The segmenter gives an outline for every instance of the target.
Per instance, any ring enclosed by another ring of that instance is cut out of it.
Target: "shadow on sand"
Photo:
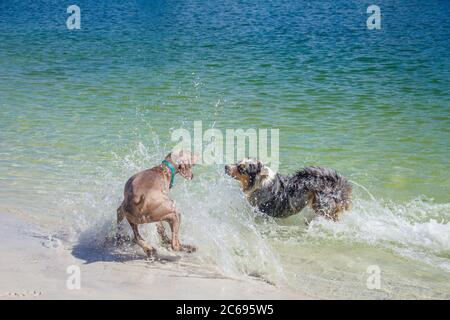
[[[165,255],[158,253],[154,258],[149,258],[144,255],[137,254],[131,247],[130,244],[125,245],[123,244],[118,244],[113,240],[106,239],[105,242],[100,245],[98,243],[80,242],[73,246],[71,253],[74,257],[84,261],[85,264],[88,264],[98,262],[117,262],[140,261],[144,260],[150,262],[175,262],[180,260],[182,256]],[[134,251],[132,252],[126,252],[128,251]]]

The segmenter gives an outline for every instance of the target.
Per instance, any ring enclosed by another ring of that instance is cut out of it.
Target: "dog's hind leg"
[[[165,221],[170,224],[171,234],[171,238],[170,243],[173,251],[185,251],[192,252],[197,249],[193,246],[180,244],[179,237],[179,231],[181,220],[180,214],[179,214],[173,201],[167,198],[166,201],[162,202],[157,208],[153,210],[154,213],[162,217],[159,222]],[[165,235],[165,230],[163,230],[163,225],[159,226],[158,224],[158,231],[160,234],[164,233]]]
[[[138,225],[133,223],[129,221],[129,223],[133,231],[134,235],[134,242],[140,246],[144,251],[147,255],[149,257],[153,257],[155,254],[156,256],[156,249],[153,248],[146,243],[139,233],[138,226]]]
[[[332,197],[326,194],[320,193],[315,193],[313,198],[312,201],[312,208],[315,212],[317,214],[323,216],[328,219],[330,219],[334,221],[337,221],[339,216],[339,208],[336,203]]]

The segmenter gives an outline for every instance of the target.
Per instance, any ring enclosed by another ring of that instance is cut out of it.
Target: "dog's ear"
[[[191,156],[190,152],[182,149],[181,150],[177,150],[173,152],[172,151],[171,157],[174,162],[178,165],[183,164],[190,164],[191,162]]]
[[[194,153],[192,156],[192,165],[196,164],[196,163],[199,159],[199,155],[198,153]]]
[[[257,168],[258,172],[261,172],[262,167],[263,169],[263,163],[262,165],[261,161],[258,160],[257,163]]]
[[[262,171],[263,166],[261,162],[256,160],[257,161],[246,163],[245,164],[246,170],[247,174],[248,174],[254,177],[261,174],[261,169]]]
[[[270,172],[270,169],[263,164],[259,161],[258,160],[258,165],[260,168],[260,175],[263,176],[269,176]]]

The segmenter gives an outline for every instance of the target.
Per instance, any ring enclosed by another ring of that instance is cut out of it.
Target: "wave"
[[[420,197],[409,202],[402,204],[397,204],[391,201],[355,199],[352,211],[343,214],[342,219],[336,223],[320,217],[312,219],[308,226],[298,227],[291,225],[279,226],[280,230],[279,234],[285,234],[282,238],[277,239],[293,243],[303,244],[307,242],[328,241],[336,241],[351,244],[358,243],[389,250],[405,257],[439,267],[450,273],[450,204],[438,204],[429,199]]]

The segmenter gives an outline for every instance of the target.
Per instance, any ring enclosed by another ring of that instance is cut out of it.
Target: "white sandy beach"
[[[73,255],[73,248],[69,248],[58,240],[50,239],[41,228],[25,220],[6,213],[0,213],[0,231],[3,240],[0,244],[0,250],[2,257],[0,265],[0,299],[308,299],[308,296],[256,280],[247,280],[226,278],[219,275],[198,271],[183,264],[183,256],[179,261],[170,263],[150,262],[143,259],[124,261],[109,259],[86,263],[86,261]],[[79,266],[81,273],[81,289],[68,290],[66,284],[69,275],[66,268],[71,265]]]

